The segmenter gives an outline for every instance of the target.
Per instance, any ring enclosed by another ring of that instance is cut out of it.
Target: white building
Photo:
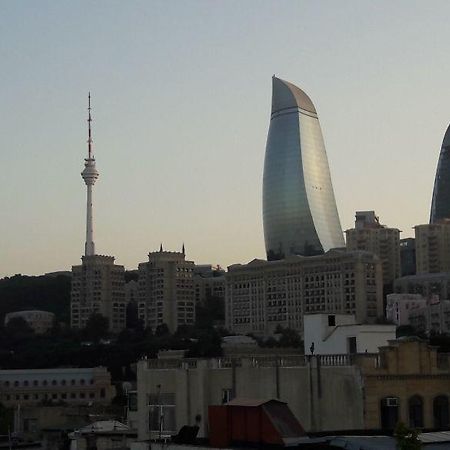
[[[13,319],[20,318],[26,321],[36,334],[42,334],[52,328],[55,317],[53,313],[45,311],[35,310],[29,310],[25,311],[20,311],[8,313],[5,316],[4,322],[5,326]]]
[[[387,294],[386,314],[386,318],[394,323],[398,326],[402,325],[406,325],[410,323],[409,316],[411,311],[418,308],[424,308],[427,304],[426,299],[419,294],[403,294]]]
[[[304,316],[304,337],[305,353],[312,353],[320,355],[333,354],[341,354],[346,353],[350,354],[361,353],[377,353],[380,346],[388,345],[388,341],[396,338],[396,325],[364,324],[357,324],[354,315],[340,314],[308,314]]]

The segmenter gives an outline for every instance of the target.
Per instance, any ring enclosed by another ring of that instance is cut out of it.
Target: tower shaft
[[[93,226],[93,213],[92,190],[92,185],[87,185],[87,198],[86,221],[86,231],[85,254],[86,256],[95,255],[95,248]]]

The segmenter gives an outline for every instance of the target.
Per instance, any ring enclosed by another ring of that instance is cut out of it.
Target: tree
[[[83,331],[84,338],[97,342],[102,338],[108,337],[109,323],[107,318],[102,315],[98,313],[93,313],[89,318]]]
[[[394,437],[396,438],[398,450],[418,450],[422,449],[422,444],[418,437],[418,430],[408,428],[403,422],[399,422],[396,427],[394,433]]]

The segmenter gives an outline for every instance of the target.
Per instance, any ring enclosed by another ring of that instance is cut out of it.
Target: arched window
[[[421,397],[417,395],[410,397],[408,404],[409,410],[409,426],[413,428],[423,428],[423,401]]]
[[[449,426],[449,404],[448,397],[444,395],[441,395],[434,398],[433,403],[433,409],[434,427],[439,429],[448,428]]]
[[[380,400],[380,411],[381,425],[382,429],[393,430],[397,424],[399,417],[399,398],[392,396],[384,398]]]

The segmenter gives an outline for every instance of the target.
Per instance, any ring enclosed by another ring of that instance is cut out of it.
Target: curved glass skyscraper
[[[322,254],[332,248],[345,246],[337,210],[323,138],[316,110],[310,98],[301,90],[289,82],[273,77],[272,111],[265,156],[263,183],[263,219],[266,251],[268,260],[282,259],[292,254],[307,256]]]
[[[446,132],[442,143],[436,174],[433,193],[430,219],[430,223],[435,223],[443,219],[450,219],[450,124]]]

